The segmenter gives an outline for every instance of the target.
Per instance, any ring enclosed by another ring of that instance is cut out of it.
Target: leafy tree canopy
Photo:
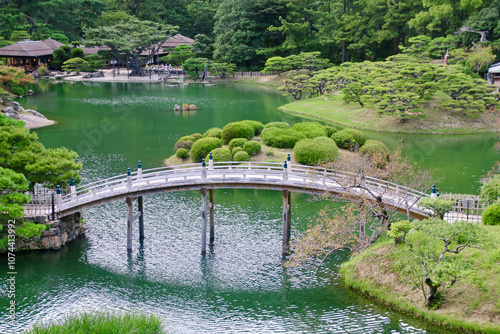
[[[97,46],[104,45],[110,48],[114,58],[119,61],[125,64],[129,63],[133,70],[130,75],[144,75],[141,66],[149,62],[152,58],[160,49],[162,44],[176,32],[177,27],[169,25],[160,24],[149,21],[143,21],[136,19],[131,19],[127,21],[122,21],[112,25],[102,26],[95,28],[90,28],[85,31],[85,44],[88,46]],[[141,57],[141,52],[148,52],[147,56]]]

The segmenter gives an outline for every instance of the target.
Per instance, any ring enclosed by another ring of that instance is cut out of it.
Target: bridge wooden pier
[[[272,190],[281,191],[283,196],[282,217],[282,252],[285,256],[290,253],[289,241],[291,234],[291,192],[298,192],[319,195],[326,193],[333,196],[362,196],[367,190],[346,186],[352,180],[356,181],[357,174],[338,170],[334,171],[322,168],[292,164],[287,160],[283,164],[267,162],[214,162],[210,159],[207,167],[206,163],[154,168],[143,171],[140,160],[136,172],[131,172],[129,168],[126,174],[75,187],[73,183],[69,194],[62,195],[58,187],[53,214],[59,218],[94,206],[122,200],[127,204],[127,249],[132,251],[134,222],[138,220],[140,242],[145,238],[144,223],[144,209],[143,196],[168,192],[191,190],[199,190],[201,194],[201,252],[205,253],[207,249],[207,235],[209,244],[215,243],[214,198],[214,190],[239,188]],[[418,199],[429,195],[388,181],[364,176],[362,181],[364,188],[379,196],[384,203],[391,207],[420,219],[430,217],[430,211],[414,205]],[[137,213],[133,211],[135,199],[137,202]]]

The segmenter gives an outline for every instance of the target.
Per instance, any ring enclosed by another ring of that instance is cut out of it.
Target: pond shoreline
[[[361,108],[353,104],[346,104],[338,97],[342,94],[335,94],[332,98],[326,97],[300,100],[278,107],[281,111],[289,114],[296,115],[346,127],[383,133],[429,135],[444,135],[479,134],[500,133],[500,115],[492,113],[484,113],[478,117],[474,116],[463,117],[459,115],[451,115],[440,110],[435,106],[428,105],[429,111],[426,117],[409,120],[405,123],[400,123],[398,118],[386,116],[382,117],[375,115],[375,111],[368,108]],[[104,77],[84,78],[84,75],[68,76],[61,79],[68,81],[113,82],[147,83],[163,83],[157,73],[151,76],[135,77],[128,77],[127,71],[122,69],[119,75],[113,77],[111,69],[102,70]],[[209,84],[226,83],[241,83],[263,85],[276,88],[284,82],[286,75],[270,75],[257,77],[236,77],[220,78],[214,77],[210,78]],[[203,81],[195,81],[187,79],[182,81],[178,78],[172,78],[165,82],[172,85],[187,84],[203,84]]]

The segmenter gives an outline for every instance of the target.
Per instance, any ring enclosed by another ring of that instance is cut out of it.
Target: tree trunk
[[[394,54],[399,54],[399,48],[400,38],[401,37],[397,36],[395,38],[394,36],[393,45],[393,50]]]
[[[141,66],[139,66],[136,64],[132,64],[132,70],[130,74],[130,76],[144,76],[144,73]]]
[[[434,306],[439,297],[437,291],[439,287],[439,285],[434,284],[434,282],[428,277],[426,277],[425,282],[425,283],[428,287],[426,298],[426,306],[430,308]]]
[[[346,46],[345,42],[342,42],[342,58],[341,63],[347,62],[346,61]]]

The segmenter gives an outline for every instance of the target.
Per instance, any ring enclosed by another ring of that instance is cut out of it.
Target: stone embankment
[[[29,109],[24,109],[18,102],[12,101],[9,105],[3,108],[2,111],[6,116],[15,119],[20,120],[25,122],[26,127],[30,129],[42,127],[54,124],[55,122],[47,119],[44,115],[35,110]]]
[[[49,229],[42,231],[40,237],[36,236],[28,238],[17,236],[15,248],[16,251],[27,250],[50,249],[58,249],[67,243],[77,238],[85,233],[85,226],[82,220],[80,212],[58,219],[50,221],[45,217],[39,217],[25,218],[26,221],[32,221],[36,223],[48,225]]]

